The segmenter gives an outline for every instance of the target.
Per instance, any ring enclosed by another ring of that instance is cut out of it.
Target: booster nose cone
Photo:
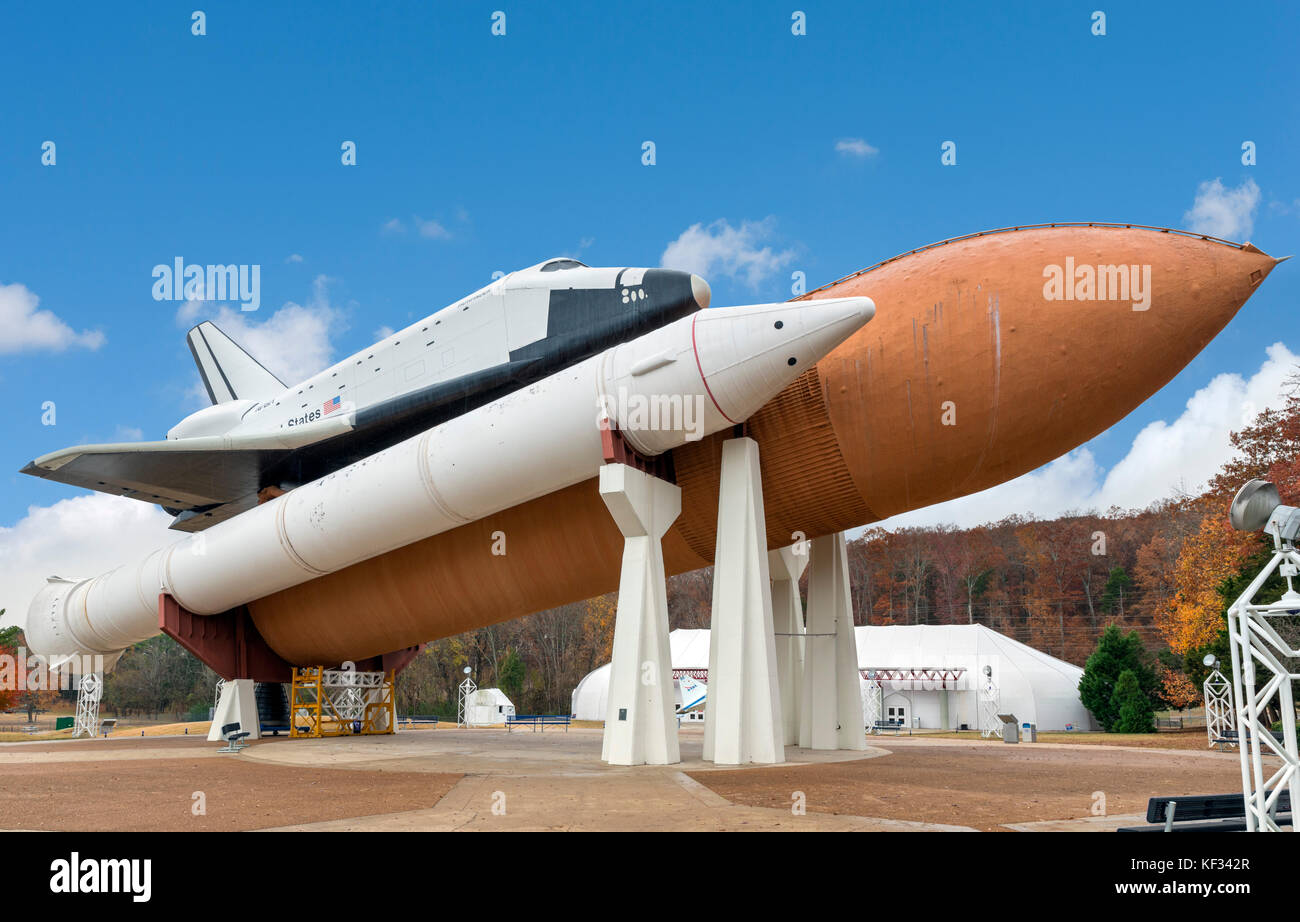
[[[717,309],[695,315],[696,361],[717,409],[733,423],[746,419],[802,373],[813,366],[863,326],[874,314],[874,302],[866,296]]]
[[[691,288],[694,299],[701,309],[705,309],[709,308],[711,297],[711,290],[706,280],[697,275],[693,274],[690,276]]]

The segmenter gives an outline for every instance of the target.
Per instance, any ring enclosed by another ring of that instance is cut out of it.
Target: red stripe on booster
[[[696,342],[695,327],[698,316],[698,311],[692,318],[692,347],[696,360],[698,370],[707,393],[717,409],[729,422],[735,424],[738,422],[730,418],[719,404],[714,396],[702,370]]]

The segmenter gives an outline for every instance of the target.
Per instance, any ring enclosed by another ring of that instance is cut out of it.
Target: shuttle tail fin
[[[218,404],[240,399],[264,400],[285,390],[285,385],[274,375],[209,321],[205,321],[188,331],[187,340],[205,387],[213,403]]]

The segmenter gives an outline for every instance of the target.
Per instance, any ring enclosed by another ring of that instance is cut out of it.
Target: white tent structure
[[[465,720],[469,727],[506,724],[507,717],[515,715],[515,706],[499,688],[476,689],[467,700],[465,707]]]
[[[709,663],[709,643],[710,631],[706,629],[679,629],[671,632],[669,636],[673,671],[677,673],[685,672],[702,681],[706,680]],[[606,663],[581,679],[571,696],[571,712],[576,720],[605,721],[607,714],[610,664]],[[702,723],[704,712],[698,711],[684,719]],[[674,681],[674,699],[677,706],[681,705],[680,692]]]
[[[996,689],[998,713],[1014,714],[1021,723],[1035,723],[1039,730],[1092,729],[1093,721],[1079,699],[1078,685],[1082,670],[981,625],[860,626],[855,629],[864,698],[877,693],[878,710],[863,708],[881,720],[893,719],[906,725],[930,729],[980,729],[980,697],[987,678]],[[708,681],[709,630],[677,630],[670,633],[673,671]],[[576,719],[602,721],[606,718],[610,666],[606,664],[584,677],[572,694],[572,711]]]
[[[932,729],[980,729],[980,689],[989,679],[996,690],[998,713],[1015,715],[1020,723],[1036,723],[1038,730],[1091,730],[1092,720],[1077,692],[1082,670],[979,624],[959,625],[865,626],[855,627],[859,669],[864,675],[864,697],[879,685],[879,719]]]

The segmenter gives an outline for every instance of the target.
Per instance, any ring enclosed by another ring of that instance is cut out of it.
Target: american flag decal
[[[334,396],[331,400],[324,403],[323,408],[324,414],[327,415],[341,408],[341,396]]]

